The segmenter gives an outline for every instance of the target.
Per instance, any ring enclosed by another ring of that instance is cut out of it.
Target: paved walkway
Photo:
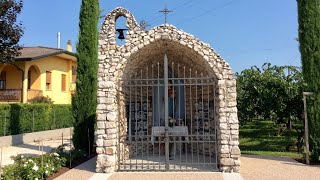
[[[116,180],[125,180],[123,179],[137,180],[150,179],[155,180],[160,179],[171,180],[184,179],[188,180],[197,179],[205,180],[208,179],[241,180],[242,178],[246,180],[254,180],[258,179],[265,180],[320,180],[320,166],[310,166],[297,162],[291,158],[281,157],[262,156],[250,155],[243,155],[241,158],[241,174],[227,174],[216,172],[173,172],[126,172],[107,174],[94,173],[95,167],[96,157],[78,166],[56,178],[58,180],[80,180],[84,179],[97,180],[103,179]],[[31,155],[37,155],[42,153],[39,150],[39,143],[37,142],[27,144],[2,148],[2,165],[4,165],[13,163],[9,156],[20,154],[26,156]],[[47,140],[43,141],[44,148],[44,152],[48,152],[53,148],[55,148],[62,144],[61,138],[56,140]],[[70,143],[69,139],[65,139],[63,143]]]
[[[2,152],[2,166],[5,165],[13,164],[13,160],[9,157],[19,155],[28,156],[37,155],[41,155],[42,151],[41,151],[39,146],[39,142],[32,142],[30,143],[20,145],[4,147],[0,148],[0,165],[1,163],[1,150]],[[57,139],[53,140],[51,139],[49,140],[43,140],[43,153],[47,153],[51,151],[53,148],[57,148],[58,146],[62,144],[62,140],[61,139]],[[63,143],[71,143],[70,142],[70,138],[68,137],[69,138],[65,138]]]
[[[246,180],[316,180],[320,180],[320,166],[310,166],[297,162],[291,158],[283,157],[260,156],[250,155],[243,155],[241,158],[241,174],[228,174],[213,172],[214,173],[202,172],[204,173],[198,172],[123,172],[108,174],[94,173],[95,162],[95,158],[71,170],[57,178],[57,180],[70,179],[81,180],[79,179],[100,180],[128,180],[126,179],[135,180],[142,180],[146,179],[159,180],[165,179],[166,180],[171,180],[184,179],[189,180],[198,179],[204,180],[208,179],[241,180],[242,178]]]
[[[320,180],[320,166],[309,166],[298,162],[290,158],[284,157],[259,156],[259,155],[242,155],[241,160],[241,167],[240,171],[242,176],[245,180],[254,180],[258,179],[269,180]]]
[[[95,157],[84,163],[70,170],[56,178],[54,179],[57,180],[86,180],[90,178],[96,174],[95,171],[96,161],[96,157]],[[107,177],[103,178],[101,179],[107,179]],[[106,174],[105,174],[103,175],[108,175]]]
[[[225,174],[218,172],[122,172],[109,174],[99,173],[95,173],[95,166],[96,158],[92,158],[92,159],[78,166],[54,179],[57,180],[78,180],[82,179],[97,180],[129,180],[127,179],[134,180],[164,180],[162,179],[169,180],[181,180],[179,179],[188,180],[210,180],[214,179],[219,180],[242,180],[241,176],[235,173],[233,174]]]

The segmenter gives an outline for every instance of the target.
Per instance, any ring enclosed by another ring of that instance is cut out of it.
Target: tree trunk
[[[288,118],[287,127],[287,129],[292,130],[292,122],[291,118]]]

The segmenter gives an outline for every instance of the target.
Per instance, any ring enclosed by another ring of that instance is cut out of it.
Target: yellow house
[[[42,97],[40,96],[49,97],[56,104],[71,104],[71,99],[72,95],[75,91],[76,69],[76,58],[74,53],[73,55],[71,46],[68,42],[68,51],[61,49],[37,46],[38,47],[23,47],[21,51],[21,55],[15,58],[15,62],[11,64],[0,64],[0,102],[21,102],[26,103],[36,97]]]

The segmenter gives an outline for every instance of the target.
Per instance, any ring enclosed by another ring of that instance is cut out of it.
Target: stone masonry
[[[211,76],[215,77],[216,91],[215,108],[217,125],[218,159],[220,171],[225,172],[239,172],[240,166],[239,131],[239,127],[237,114],[236,91],[236,81],[229,65],[209,45],[202,42],[193,36],[182,31],[171,25],[161,25],[146,31],[141,30],[133,16],[129,11],[123,8],[119,7],[110,12],[106,17],[101,29],[99,37],[99,59],[97,100],[98,104],[96,112],[97,114],[97,127],[95,132],[98,157],[96,165],[96,172],[113,172],[117,170],[118,164],[118,153],[117,144],[119,141],[119,135],[124,133],[122,128],[119,129],[120,113],[124,107],[119,102],[118,92],[122,90],[118,79],[130,78],[137,69],[144,64],[148,64],[153,59],[162,58],[165,51],[164,47],[168,47],[172,51],[171,55],[185,64],[191,63],[195,64],[195,68],[206,72]],[[125,17],[127,30],[126,35],[125,44],[121,46],[116,44],[116,19],[121,16]]]

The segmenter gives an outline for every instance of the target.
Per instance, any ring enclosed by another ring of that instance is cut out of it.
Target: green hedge
[[[48,130],[69,127],[73,127],[73,120],[71,108],[71,105],[42,104],[6,104],[4,105],[0,105],[0,136],[8,135],[12,135],[26,133]]]

